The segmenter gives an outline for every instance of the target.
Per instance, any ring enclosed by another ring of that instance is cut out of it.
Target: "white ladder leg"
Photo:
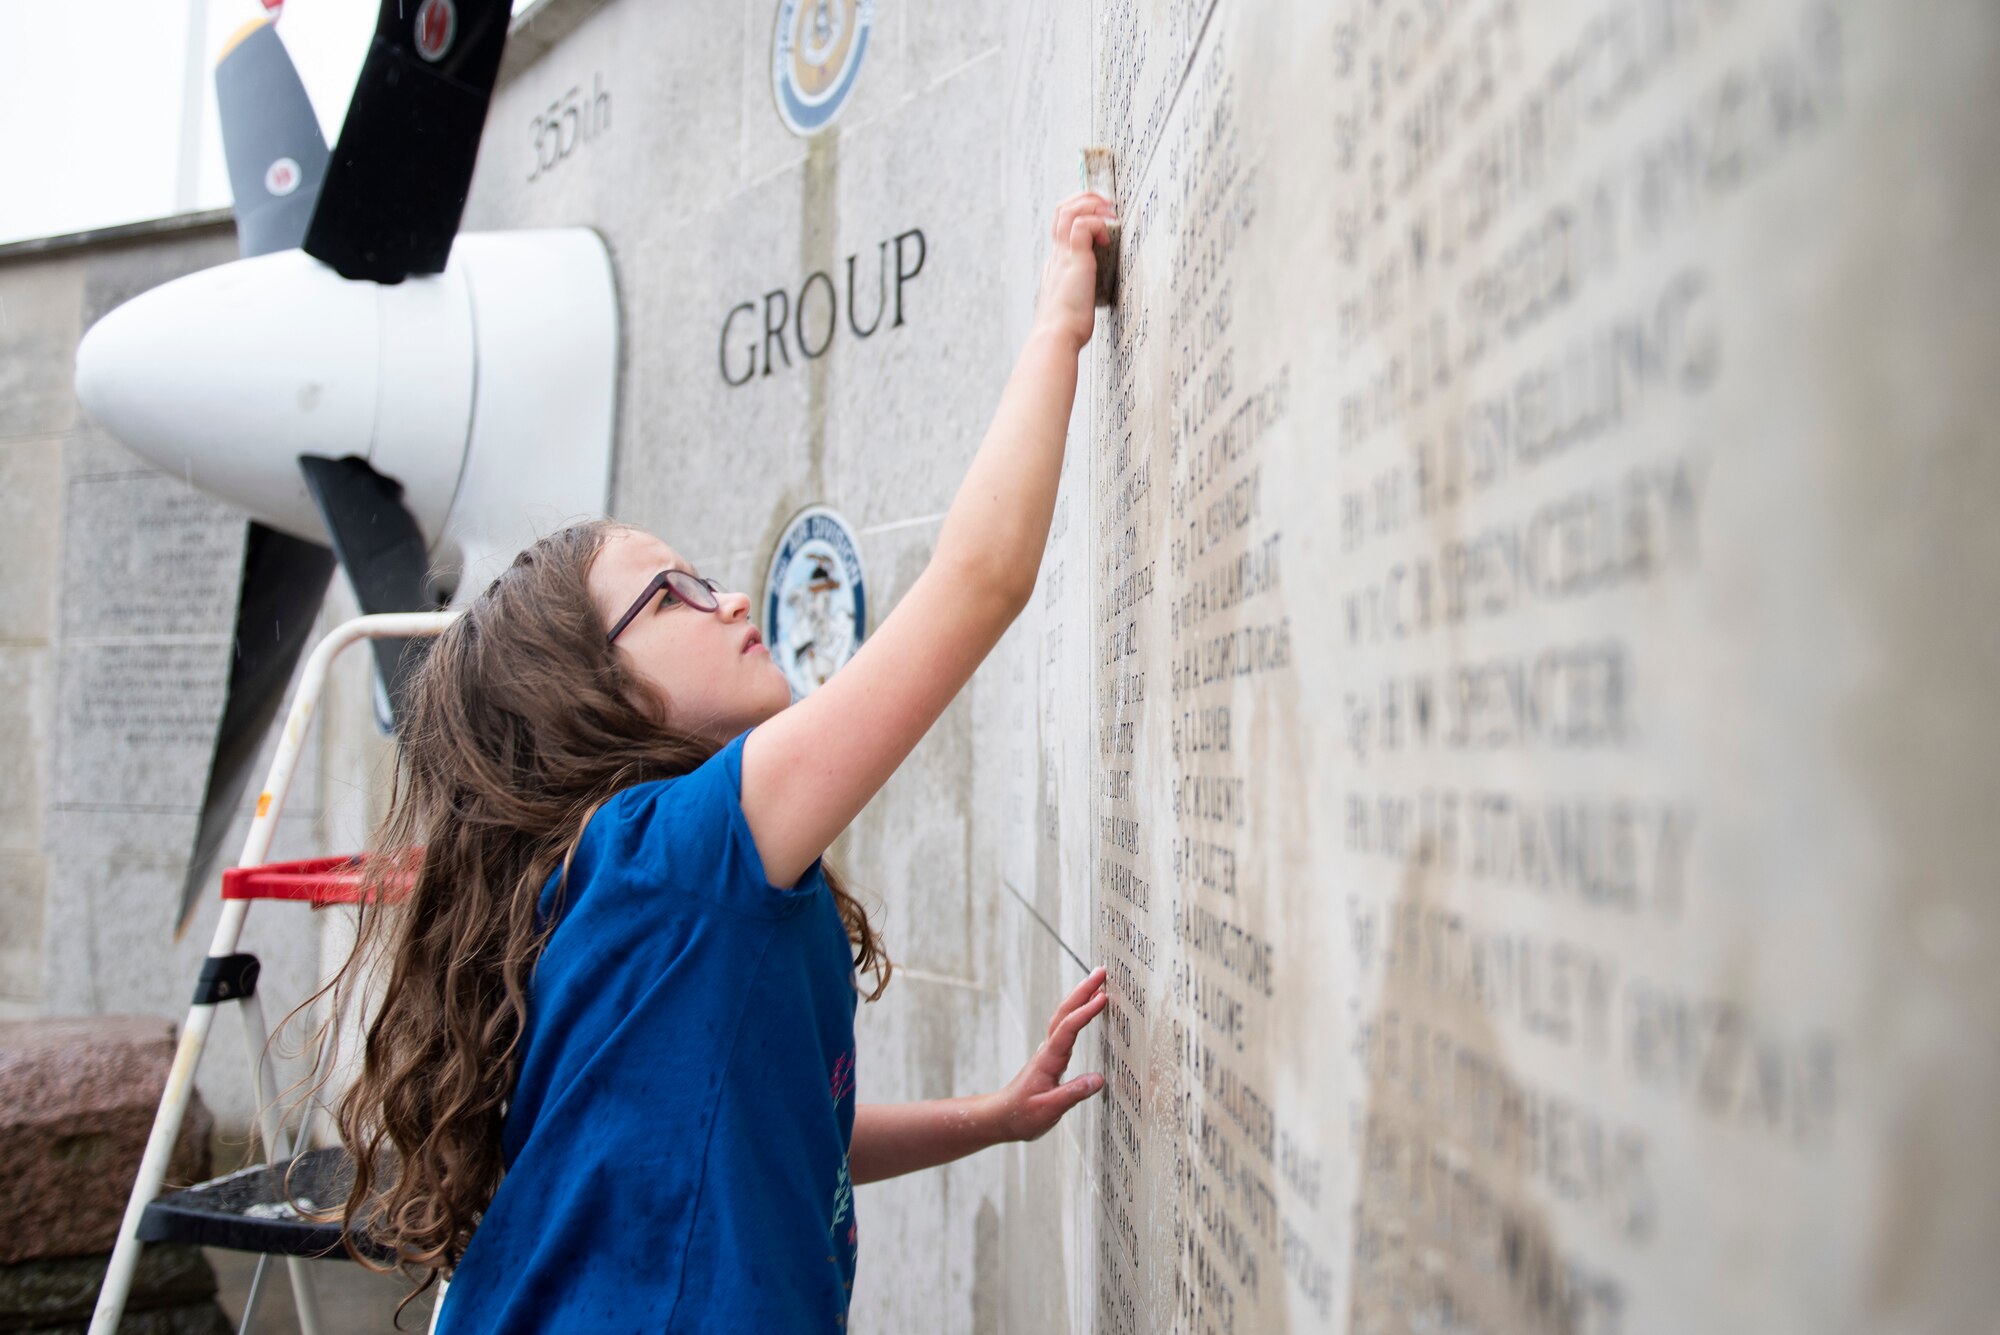
[[[257,1122],[265,1144],[268,1159],[274,1166],[286,1163],[293,1155],[280,1116],[275,1076],[267,1056],[267,1031],[259,997],[254,992],[240,999],[239,1004],[257,1104]],[[309,1259],[297,1257],[284,1258],[298,1313],[301,1335],[324,1335],[315,1280]]]
[[[192,1095],[194,1076],[203,1052],[216,1008],[212,1005],[193,1005],[185,1021],[167,1082],[126,1208],[89,1329],[90,1335],[116,1335],[140,1256],[141,1244],[136,1236],[145,1208],[159,1193]]]
[[[237,1328],[237,1335],[250,1335],[254,1328],[254,1320],[270,1271],[271,1257],[267,1254],[260,1254],[244,1301],[242,1315]]]
[[[214,1018],[216,1002],[198,1000],[190,1008],[121,1225],[89,1329],[89,1335],[116,1335],[140,1256],[137,1228],[146,1208],[158,1194],[194,1091],[194,1080]],[[245,901],[225,902],[207,957],[212,960],[235,954],[249,906]]]

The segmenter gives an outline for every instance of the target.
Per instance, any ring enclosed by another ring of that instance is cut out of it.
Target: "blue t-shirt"
[[[621,791],[594,815],[576,849],[559,903],[552,877],[541,904],[559,920],[534,973],[518,1078],[502,1141],[507,1173],[450,1282],[438,1330],[469,1335],[642,1332],[836,1331],[843,1328],[854,1273],[856,1231],[847,1155],[854,1119],[853,965],[848,939],[819,862],[789,891],[768,883],[739,800],[743,734],[690,774]]]

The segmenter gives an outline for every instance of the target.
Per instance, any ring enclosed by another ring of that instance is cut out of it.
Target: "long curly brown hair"
[[[601,520],[562,530],[532,545],[437,639],[405,699],[390,812],[376,835],[372,894],[360,912],[354,951],[319,996],[330,1000],[318,1046],[325,1055],[342,1019],[380,985],[359,1076],[337,1101],[334,1120],[356,1169],[346,1209],[350,1253],[374,1270],[400,1269],[415,1282],[411,1299],[455,1267],[503,1177],[502,1126],[517,1074],[532,973],[551,929],[538,921],[537,902],[546,883],[567,861],[593,811],[622,788],[687,773],[714,754],[714,743],[663,729],[664,705],[611,649],[585,581],[591,563],[617,524]],[[872,1001],[886,985],[892,966],[861,904],[826,870],[861,973],[873,975]]]

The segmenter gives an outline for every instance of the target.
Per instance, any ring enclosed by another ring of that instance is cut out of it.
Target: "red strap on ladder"
[[[287,900],[321,906],[364,902],[370,897],[367,870],[367,854],[317,858],[224,870],[222,878],[222,898],[226,900]],[[409,889],[412,878],[408,873],[389,880],[388,887],[397,899]]]

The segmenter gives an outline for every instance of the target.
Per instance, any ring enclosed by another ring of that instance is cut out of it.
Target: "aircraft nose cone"
[[[227,263],[165,284],[118,307],[89,330],[77,350],[76,389],[90,415],[116,438],[159,467],[285,531],[321,542],[326,538],[295,461],[300,454],[369,456],[376,415],[379,371],[378,287],[345,281],[298,250]]]

